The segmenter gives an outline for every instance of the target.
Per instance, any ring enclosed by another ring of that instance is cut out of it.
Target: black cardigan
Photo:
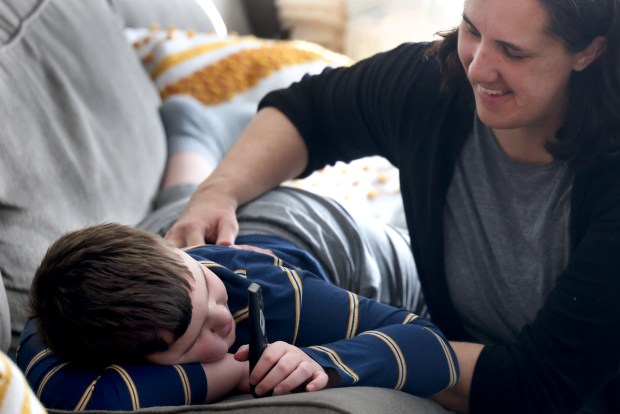
[[[444,269],[443,238],[443,209],[456,160],[472,127],[475,108],[469,84],[442,91],[440,70],[435,58],[424,56],[428,44],[406,44],[361,62],[352,67],[329,70],[319,76],[307,77],[290,88],[268,94],[259,107],[272,106],[278,108],[297,126],[309,149],[309,164],[303,175],[339,160],[346,161],[369,155],[382,155],[399,168],[401,189],[413,251],[426,300],[433,320],[451,340],[472,340],[466,332],[449,296]],[[487,345],[479,357],[474,374],[470,399],[471,412],[479,413],[571,412],[582,406],[591,395],[617,373],[620,364],[620,160],[611,160],[576,175],[573,186],[570,223],[571,259],[533,323],[523,328],[516,343]]]

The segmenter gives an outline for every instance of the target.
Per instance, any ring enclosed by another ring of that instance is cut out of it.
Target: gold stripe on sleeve
[[[357,331],[359,319],[359,298],[355,293],[348,292],[350,304],[349,317],[346,335],[346,339],[349,339],[353,337],[357,334]]]
[[[185,405],[187,406],[191,405],[191,389],[186,371],[181,366],[177,365],[173,365],[173,366],[177,372],[180,378],[183,388],[185,400]]]
[[[382,332],[378,331],[366,331],[360,335],[371,335],[376,337],[385,343],[394,355],[397,364],[398,370],[398,378],[394,389],[398,390],[402,390],[405,384],[407,375],[407,368],[404,356],[401,349],[396,342],[388,335]]]
[[[311,346],[310,349],[314,349],[327,355],[338,368],[353,379],[352,385],[359,381],[359,376],[350,367],[345,364],[337,353],[333,350],[324,346]]]
[[[24,373],[27,376],[34,365],[41,359],[52,352],[51,351],[48,347],[35,355],[30,362],[27,367]]]
[[[130,396],[132,407],[132,411],[140,409],[140,402],[139,397],[136,386],[131,377],[127,371],[121,367],[117,365],[112,365],[106,369],[111,369],[117,372],[126,384],[128,392]]]
[[[100,377],[97,377],[89,386],[84,393],[76,406],[73,411],[75,412],[84,411],[90,400],[94,391],[95,386]]]
[[[445,355],[446,362],[448,366],[449,374],[449,383],[446,388],[449,388],[455,385],[458,379],[456,371],[456,366],[451,353],[448,346],[442,338],[435,332],[429,328],[425,327],[425,329],[431,333],[437,340],[440,344]]]
[[[37,398],[39,398],[40,400],[43,391],[48,382],[51,378],[54,375],[61,369],[67,365],[68,365],[68,363],[64,363],[54,368],[45,375],[38,388],[37,393]]]
[[[236,312],[232,315],[235,322],[237,324],[242,321],[248,318],[249,316],[249,308],[245,307]]]
[[[303,287],[301,279],[296,271],[285,267],[280,268],[286,273],[294,292],[295,308],[295,324],[292,345],[295,345],[298,332],[299,328],[301,311],[303,291]]]
[[[218,263],[208,260],[203,260],[198,262],[204,265],[208,268],[226,268]]]
[[[412,313],[410,313],[404,318],[403,323],[404,324],[408,324],[419,318],[419,316]]]

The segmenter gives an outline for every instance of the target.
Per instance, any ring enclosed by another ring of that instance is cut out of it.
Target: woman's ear
[[[602,36],[598,36],[592,40],[592,42],[585,49],[577,54],[577,58],[574,65],[573,69],[576,71],[582,71],[585,69],[601,55],[605,51],[606,45],[606,38]]]

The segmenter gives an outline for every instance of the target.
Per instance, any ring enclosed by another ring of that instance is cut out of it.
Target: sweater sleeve
[[[148,407],[200,404],[205,402],[207,393],[207,381],[201,364],[165,365],[140,364],[132,365],[113,365],[100,369],[93,369],[75,365],[64,360],[45,347],[37,333],[34,322],[29,320],[23,332],[17,361],[32,388],[45,407],[52,409],[71,410],[135,410]]]
[[[309,163],[304,175],[337,161],[346,161],[370,155],[381,155],[398,167],[402,156],[403,141],[415,140],[437,109],[436,104],[443,102],[440,96],[440,72],[435,59],[424,57],[429,44],[423,43],[402,45],[390,51],[379,54],[348,67],[325,70],[322,74],[306,77],[289,88],[270,93],[261,101],[259,108],[270,106],[279,110],[295,125],[306,143],[309,154]]]
[[[321,338],[314,338],[326,340],[339,339],[301,348],[324,368],[333,368],[339,375],[338,386],[373,386],[401,390],[414,395],[427,396],[453,386],[458,378],[459,370],[454,352],[441,332],[427,320],[412,313],[382,304],[332,286],[326,286],[319,281],[305,280],[304,285],[304,304],[302,308],[300,335],[301,342],[307,342],[304,331],[316,332],[323,321],[330,321],[321,327]]]
[[[558,278],[544,305],[533,322],[521,331],[515,343],[487,346],[480,355],[473,376],[470,403],[471,413],[528,413],[575,412],[619,372],[620,362],[620,203],[620,165],[596,170],[577,177],[573,186],[571,220],[572,251],[567,268]]]

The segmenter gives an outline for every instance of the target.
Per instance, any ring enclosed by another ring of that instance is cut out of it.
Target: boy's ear
[[[606,39],[602,36],[598,36],[592,40],[592,42],[585,49],[577,54],[577,59],[573,68],[576,71],[583,71],[593,62],[605,51],[606,45]]]

